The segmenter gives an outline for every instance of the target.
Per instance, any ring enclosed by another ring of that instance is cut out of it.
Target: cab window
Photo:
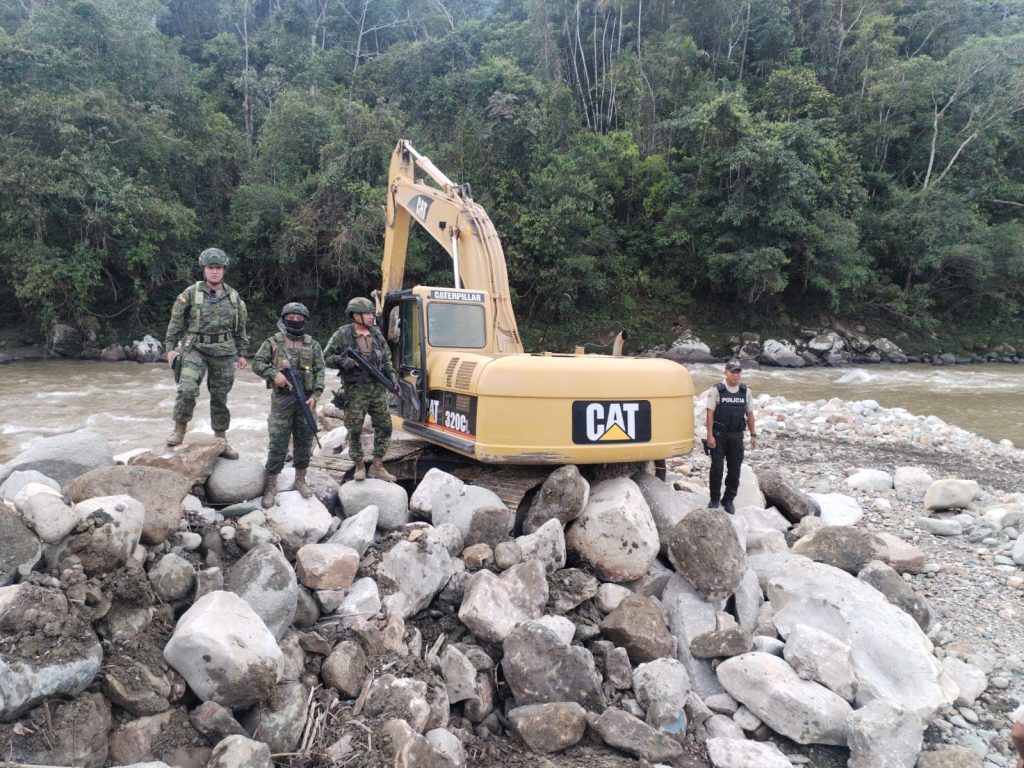
[[[418,302],[414,301],[405,301],[400,306],[400,316],[398,321],[400,325],[401,331],[399,335],[401,342],[399,351],[402,368],[419,368],[421,364],[420,352],[421,336],[421,326]]]
[[[429,344],[434,347],[483,348],[486,343],[485,316],[484,308],[481,304],[432,302],[427,306],[427,323]]]

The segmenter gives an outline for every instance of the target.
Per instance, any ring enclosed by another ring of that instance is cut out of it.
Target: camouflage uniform
[[[354,323],[340,327],[331,337],[324,352],[326,366],[339,369],[348,400],[344,422],[348,432],[350,458],[359,465],[363,459],[361,435],[365,415],[369,412],[374,433],[373,457],[383,459],[389,447],[392,428],[387,399],[387,390],[360,368],[345,371],[342,367],[343,353],[348,348],[358,349]],[[373,349],[367,359],[393,380],[397,379],[386,340],[377,326],[369,326]]]
[[[320,345],[310,336],[304,334],[300,340],[288,335],[283,324],[279,323],[279,332],[264,341],[251,362],[252,370],[267,382],[267,387],[272,390],[268,427],[269,443],[265,472],[274,476],[282,471],[290,437],[293,444],[293,465],[298,470],[305,470],[310,463],[311,449],[314,436],[305,420],[301,406],[297,402],[281,407],[280,402],[290,396],[290,390],[274,387],[273,380],[279,369],[290,366],[302,371],[302,383],[307,395],[320,400],[325,384],[325,364]]]
[[[215,432],[225,432],[230,424],[227,396],[233,385],[237,359],[247,357],[249,341],[246,330],[247,314],[245,303],[234,289],[224,283],[220,294],[214,295],[203,280],[184,290],[175,301],[163,346],[170,352],[183,339],[181,372],[173,414],[175,423],[186,423],[191,420],[201,383],[208,372],[207,388],[210,394],[211,426]]]

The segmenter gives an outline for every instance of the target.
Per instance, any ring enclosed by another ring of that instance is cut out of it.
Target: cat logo
[[[415,195],[409,202],[409,208],[413,213],[421,222],[425,222],[431,205],[432,201],[429,197],[422,195]]]
[[[638,442],[649,442],[651,437],[651,407],[649,401],[577,401],[573,403],[572,418],[573,442],[579,444]]]

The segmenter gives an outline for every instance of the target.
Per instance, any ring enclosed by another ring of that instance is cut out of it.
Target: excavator
[[[469,184],[455,184],[407,141],[400,140],[390,159],[381,290],[373,292],[380,327],[391,343],[402,396],[392,403],[392,420],[396,429],[472,462],[509,467],[547,467],[566,464],[591,465],[656,462],[689,452],[693,442],[693,383],[686,368],[667,360],[621,356],[621,334],[611,355],[586,353],[581,346],[572,354],[524,352],[513,309],[506,262],[498,234],[485,210],[473,200]],[[452,258],[453,285],[404,287],[409,236],[413,222],[427,232]]]

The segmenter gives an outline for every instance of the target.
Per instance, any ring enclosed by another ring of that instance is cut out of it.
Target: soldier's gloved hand
[[[279,371],[275,374],[274,378],[273,383],[279,388],[285,389],[286,388],[290,389],[290,386],[284,374]]]
[[[358,367],[358,363],[350,357],[346,356],[341,359],[339,368],[344,371],[349,371],[353,370]]]
[[[399,384],[399,379],[397,375],[398,374],[393,373],[390,378],[395,388],[398,388]]]

